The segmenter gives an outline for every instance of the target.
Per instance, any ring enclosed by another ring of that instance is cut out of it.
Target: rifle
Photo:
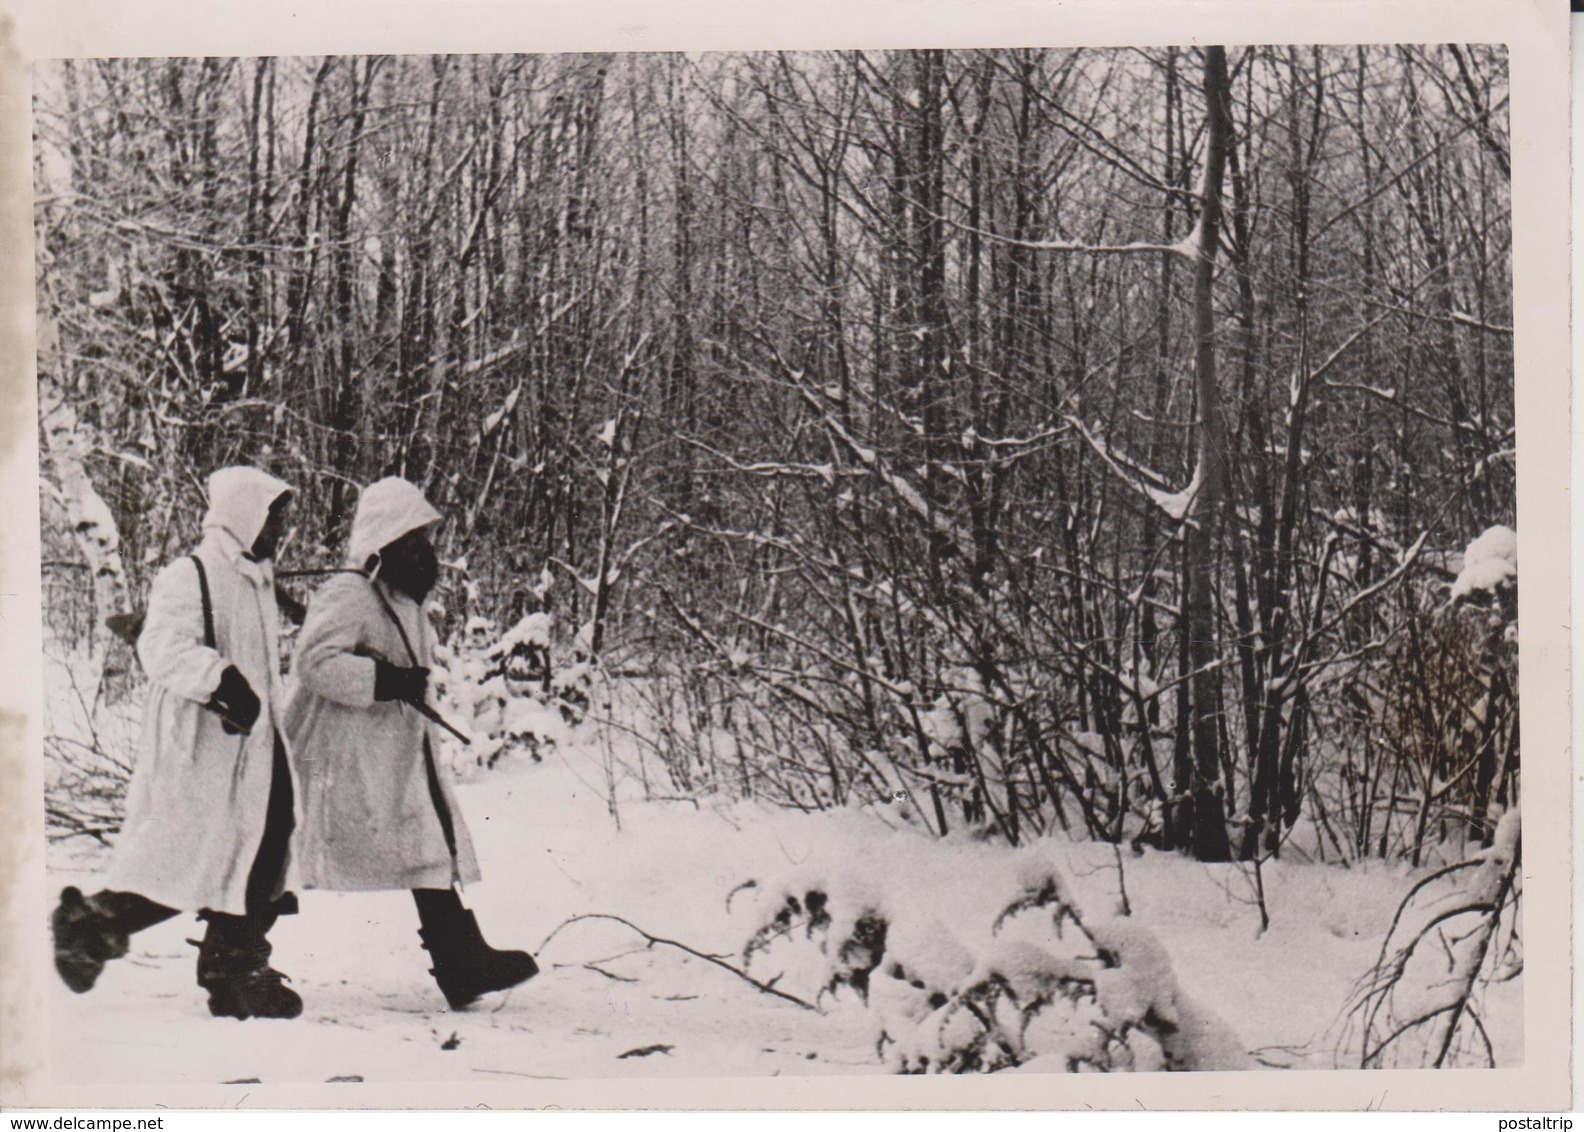
[[[279,579],[319,576],[342,572],[348,568],[277,571],[274,592],[278,607],[288,620],[296,625],[303,625],[306,614],[306,606],[279,584]],[[126,611],[112,613],[105,618],[105,625],[117,637],[130,647],[135,648],[146,618],[146,610],[141,607]]]
[[[442,728],[465,746],[472,745],[469,738],[425,702],[398,701],[409,704],[422,716]],[[321,576],[339,573],[351,573],[368,579],[365,572],[354,567],[340,567],[301,569],[276,572],[276,578],[295,578]],[[397,627],[411,654],[411,647],[398,619],[382,595],[379,595],[382,605]],[[299,608],[303,607],[277,586],[277,598],[283,598]],[[372,659],[385,660],[366,650],[359,650],[358,654]],[[294,617],[298,624],[302,623],[302,617]]]
[[[278,579],[323,576],[338,573],[352,573],[366,577],[363,571],[346,567],[276,571],[275,595],[282,609],[293,622],[302,625],[307,608],[278,584]],[[107,627],[130,646],[135,647],[145,619],[145,609],[110,614],[106,619]],[[400,701],[409,704],[421,715],[443,729],[467,747],[472,740],[424,702]],[[200,575],[204,593],[206,643],[213,647],[208,609],[207,582]],[[243,734],[248,733],[222,714],[222,721]],[[383,659],[361,649],[358,654],[373,659]],[[386,604],[386,610],[395,621],[394,612]]]
[[[401,701],[410,703],[420,714],[445,730],[465,746],[471,746],[471,740],[426,703],[421,702]]]
[[[398,700],[397,703],[404,703],[410,706],[422,716],[439,726],[450,734],[465,746],[471,746],[471,739],[464,734],[426,703],[422,701]],[[360,647],[354,650],[354,655],[383,662],[387,664],[391,663],[371,650]]]

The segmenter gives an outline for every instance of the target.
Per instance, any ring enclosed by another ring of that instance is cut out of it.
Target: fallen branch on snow
[[[822,1013],[818,1007],[798,997],[777,989],[771,984],[759,981],[721,958],[698,950],[678,941],[655,936],[620,916],[601,913],[588,913],[574,916],[564,921],[553,930],[539,946],[538,951],[542,953],[547,945],[565,928],[580,921],[593,920],[604,920],[618,923],[646,939],[648,946],[661,945],[669,946],[728,971],[763,993],[785,1000],[811,1012]]]

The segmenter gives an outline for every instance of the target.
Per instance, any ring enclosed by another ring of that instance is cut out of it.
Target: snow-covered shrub
[[[1450,590],[1449,600],[1455,602],[1483,594],[1499,598],[1516,589],[1517,580],[1517,533],[1507,526],[1497,525],[1488,529],[1468,545],[1465,551],[1462,567]]]
[[[1435,871],[1415,885],[1399,906],[1374,965],[1358,982],[1344,1010],[1336,1040],[1337,1062],[1362,1068],[1494,1066],[1497,1060],[1484,1015],[1484,991],[1492,985],[1518,977],[1523,965],[1519,930],[1522,881],[1519,810],[1511,810],[1502,817],[1491,846],[1464,862]]]
[[[1510,528],[1498,526],[1489,529],[1467,546],[1460,571],[1449,589],[1447,601],[1429,618],[1409,622],[1387,683],[1387,734],[1417,773],[1415,827],[1408,832],[1411,862],[1418,864],[1422,845],[1465,836],[1476,845],[1490,845],[1501,808],[1511,801],[1518,769],[1517,692],[1517,583],[1516,536]]]
[[[43,738],[46,832],[52,840],[87,838],[102,842],[118,831],[135,750],[136,725],[141,716],[144,679],[127,625],[142,618],[126,614],[133,565],[106,500],[101,497],[83,466],[74,468],[57,452],[53,469],[47,467],[41,494],[42,620]],[[69,415],[55,426],[77,421],[67,406],[56,407]],[[61,476],[61,487],[51,482],[51,475]]]
[[[551,640],[552,621],[548,612],[529,613],[503,634],[492,620],[476,616],[469,619],[456,640],[435,650],[436,667],[431,678],[438,710],[472,738],[468,748],[452,751],[453,766],[491,767],[509,750],[525,750],[535,762],[565,736],[567,728],[582,717],[578,699],[587,704],[587,666],[571,666],[558,672],[552,667]]]
[[[1181,990],[1163,946],[1147,928],[1125,917],[1087,917],[1050,862],[1034,858],[992,924],[971,946],[935,916],[895,894],[805,879],[761,892],[758,927],[744,950],[745,967],[776,949],[784,971],[819,983],[821,996],[851,988],[872,1015],[878,1054],[892,1071],[907,1073],[993,1072],[1016,1068],[1058,1072],[1238,1069],[1250,1064],[1241,1043],[1225,1022]]]
[[[1310,764],[1307,841],[1326,858],[1402,857],[1415,867],[1460,861],[1473,848],[1490,845],[1501,812],[1515,800],[1519,775],[1517,582],[1516,535],[1509,527],[1494,526],[1469,543],[1463,553],[1448,552],[1395,591],[1383,621],[1358,625],[1354,638],[1363,644],[1388,625],[1391,633],[1311,686],[1315,718],[1311,731],[1329,757]]]
[[[701,659],[687,655],[661,661],[650,679],[626,682],[643,722],[642,741],[657,758],[675,795],[693,797],[716,790],[802,809],[821,809],[845,803],[854,791],[853,784],[807,770],[809,762],[827,768],[838,765],[846,744],[839,730],[822,717],[817,699],[797,678],[781,673],[765,675],[756,670],[745,655]]]
[[[120,829],[127,786],[131,775],[142,712],[141,697],[131,697],[111,705],[94,692],[100,670],[95,657],[82,650],[62,650],[59,656],[46,654],[44,669],[45,692],[44,781],[47,830],[51,840],[84,837],[103,843]]]
[[[774,914],[751,938],[744,950],[745,967],[758,952],[766,951],[775,939],[794,936],[800,931],[803,939],[815,941],[818,949],[825,957],[825,969],[821,994],[835,992],[842,987],[850,987],[862,998],[868,998],[870,976],[885,953],[888,930],[887,921],[878,910],[862,902],[847,905],[847,917],[839,922],[830,913],[828,896],[818,888],[809,888],[800,896],[794,892],[785,893]]]

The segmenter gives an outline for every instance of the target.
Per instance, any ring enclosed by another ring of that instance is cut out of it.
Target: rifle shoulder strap
[[[196,567],[201,599],[204,629],[204,644],[211,649],[216,648],[216,641],[211,596],[205,567],[199,555],[195,553],[188,555]]]
[[[373,579],[368,579],[368,583],[389,618],[398,631],[412,666],[419,666],[419,660],[416,652],[398,614]]]

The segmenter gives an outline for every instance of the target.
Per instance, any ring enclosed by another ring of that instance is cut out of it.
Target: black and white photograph
[[[80,1087],[331,1085],[378,1105],[382,1087],[632,1079],[1521,1070],[1532,1057],[1519,608],[1520,322],[1515,294],[1514,54],[1496,39],[1291,42],[1186,36],[1172,44],[97,56],[36,60],[29,76],[41,653],[42,989],[50,1080]]]

